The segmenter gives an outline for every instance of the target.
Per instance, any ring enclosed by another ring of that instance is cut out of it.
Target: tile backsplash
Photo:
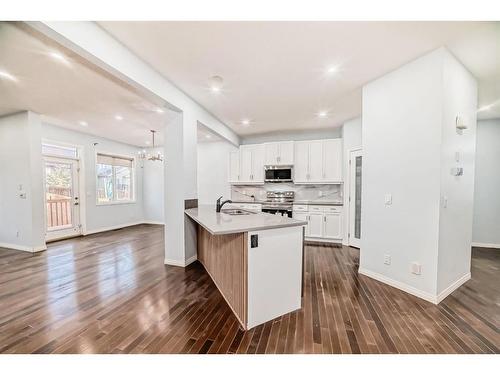
[[[254,201],[254,196],[256,201],[260,201],[265,200],[267,191],[295,191],[295,200],[330,201],[342,202],[342,185],[298,185],[291,183],[266,183],[263,185],[256,186],[250,185],[235,185],[231,186],[231,199],[234,201]]]

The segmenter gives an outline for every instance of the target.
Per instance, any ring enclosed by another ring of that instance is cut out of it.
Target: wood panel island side
[[[242,215],[231,215],[227,212],[216,213],[214,206],[201,206],[197,208],[188,209],[184,212],[197,223],[197,256],[234,313],[243,329],[249,329],[300,308],[301,302],[303,267],[303,229],[307,222],[259,212]]]

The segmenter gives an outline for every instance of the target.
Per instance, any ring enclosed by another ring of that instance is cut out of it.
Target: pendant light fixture
[[[158,150],[157,154],[148,154],[147,155],[146,150],[138,151],[138,155],[140,159],[146,159],[152,161],[163,161],[163,156]],[[155,146],[155,135],[156,131],[154,130],[150,130],[152,134],[152,148],[156,147]]]

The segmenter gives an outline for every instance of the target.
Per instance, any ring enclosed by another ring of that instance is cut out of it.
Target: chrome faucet
[[[230,200],[223,201],[221,204],[221,199],[224,197],[222,196],[218,198],[216,204],[216,212],[221,212],[221,208],[222,208],[224,204],[228,203],[232,203],[232,201]]]

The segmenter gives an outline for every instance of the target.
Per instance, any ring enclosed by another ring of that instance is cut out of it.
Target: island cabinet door
[[[301,226],[293,227],[272,229],[248,232],[248,311],[247,330],[298,309],[301,307],[303,230]]]

